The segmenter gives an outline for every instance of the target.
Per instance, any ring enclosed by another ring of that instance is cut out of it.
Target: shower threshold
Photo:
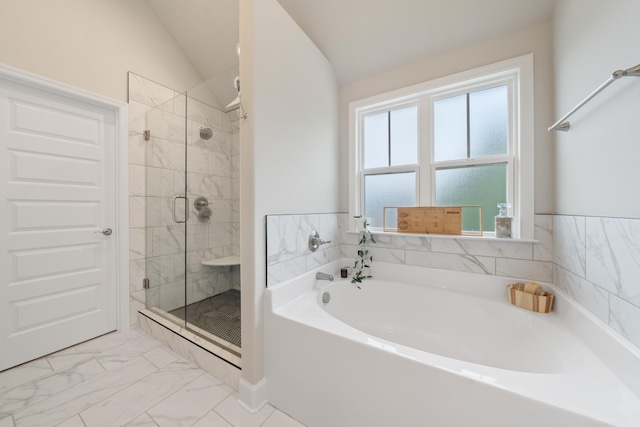
[[[240,292],[233,290],[232,295],[227,294],[228,291],[187,306],[187,312],[188,324],[184,322],[185,307],[167,312],[157,307],[150,307],[144,311],[155,314],[155,321],[162,324],[166,328],[223,359],[235,366],[240,367],[241,361],[241,347],[225,338],[231,338],[240,343],[240,317],[239,310]],[[225,326],[219,327],[217,331],[210,325],[212,319],[220,318],[220,314],[215,311],[222,311],[231,319],[226,319]],[[196,314],[208,320],[209,326],[207,330],[207,321],[194,324],[190,321],[196,319]],[[211,332],[218,332],[222,330],[226,334],[216,334]],[[234,305],[237,305],[237,316],[234,312]],[[192,315],[190,320],[188,315]]]
[[[208,332],[198,333],[192,328],[184,328],[184,322],[177,318],[156,307],[151,307],[139,310],[138,317],[140,328],[146,333],[183,357],[222,381],[236,391],[238,391],[241,374],[241,367],[242,361],[239,353],[233,352],[231,348],[214,341],[215,336],[203,337]]]

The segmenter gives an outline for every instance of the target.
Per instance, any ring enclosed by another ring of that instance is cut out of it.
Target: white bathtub
[[[555,311],[550,314],[532,313],[510,305],[507,300],[505,287],[512,279],[382,263],[376,262],[375,279],[364,283],[361,290],[344,278],[330,282],[315,280],[316,270],[268,289],[266,301],[266,375],[269,402],[310,427],[437,426],[640,426],[640,352],[556,290]],[[342,260],[323,267],[324,272],[335,273],[349,261]],[[330,292],[329,304],[322,302],[323,292]]]

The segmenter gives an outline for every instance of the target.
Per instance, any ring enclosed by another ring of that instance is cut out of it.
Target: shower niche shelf
[[[230,256],[214,259],[200,261],[202,265],[215,267],[240,265],[240,256]]]

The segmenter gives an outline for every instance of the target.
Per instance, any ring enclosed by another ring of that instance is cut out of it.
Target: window
[[[418,199],[417,191],[418,163],[418,135],[417,131],[418,109],[415,104],[407,107],[381,112],[377,112],[363,116],[363,139],[362,143],[363,163],[362,179],[363,197],[363,212],[371,218],[371,226],[376,227],[382,227],[383,215],[383,207],[388,206],[414,206]]]
[[[361,214],[372,218],[371,224],[374,229],[383,227],[383,208],[390,206],[426,206],[483,205],[482,227],[484,232],[493,233],[498,203],[510,203],[513,208],[516,238],[533,238],[533,160],[532,123],[533,119],[532,80],[532,56],[528,55],[356,102],[350,104],[351,136],[351,157],[350,210],[353,215]],[[477,230],[479,218],[464,217],[463,230]],[[396,217],[388,215],[386,226],[395,228]]]
[[[431,161],[432,178],[434,183],[435,204],[440,206],[471,205],[483,206],[482,231],[495,232],[494,217],[497,213],[497,203],[511,203],[513,198],[509,193],[509,171],[513,162],[513,152],[509,129],[512,113],[509,108],[509,95],[511,81],[489,83],[487,88],[472,91],[466,90],[461,94],[442,97],[432,96],[432,118],[433,136],[431,142],[433,157]],[[463,230],[472,231],[479,231],[479,218],[471,218],[466,215],[463,219]]]

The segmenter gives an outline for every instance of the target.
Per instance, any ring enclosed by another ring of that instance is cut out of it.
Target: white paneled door
[[[64,95],[0,77],[0,243],[0,371],[117,329],[116,258],[115,234],[109,232],[116,224],[115,143],[117,139],[117,113],[110,109]]]

